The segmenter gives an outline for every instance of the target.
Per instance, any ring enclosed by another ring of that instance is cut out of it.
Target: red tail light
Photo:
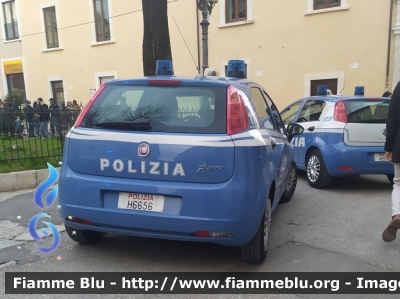
[[[78,116],[76,121],[74,127],[77,128],[80,126],[83,119],[94,102],[100,94],[106,87],[106,84],[104,84],[99,88],[101,89],[97,90],[83,110],[82,110]]]
[[[84,224],[90,225],[94,225],[96,224],[88,220],[80,218],[72,217],[71,218],[69,217],[68,216],[68,220],[74,222]]]
[[[210,237],[210,232],[208,231],[197,231],[191,234],[192,236],[205,237]]]
[[[339,122],[346,123],[348,121],[346,109],[344,101],[340,101],[336,103],[334,109],[334,120]]]
[[[232,86],[227,87],[227,134],[231,135],[248,129],[248,119],[247,110],[243,100],[239,92],[239,90]]]

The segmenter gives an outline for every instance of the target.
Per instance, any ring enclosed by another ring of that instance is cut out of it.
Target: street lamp
[[[212,10],[215,5],[217,4],[218,0],[197,0],[197,6],[198,8],[202,13],[203,20],[200,24],[202,28],[202,32],[203,54],[203,76],[205,72],[205,69],[209,67],[208,64],[208,25],[209,27],[208,15],[211,15]]]

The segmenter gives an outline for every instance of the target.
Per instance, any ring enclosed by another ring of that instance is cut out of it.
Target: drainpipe
[[[393,7],[394,5],[393,0],[389,0],[390,2],[390,12],[389,23],[388,42],[387,63],[386,70],[386,76],[385,91],[388,91],[389,76],[390,66],[391,45],[392,33],[392,25],[393,11]]]
[[[199,15],[198,11],[197,2],[196,3],[196,19],[197,35],[197,46],[198,50],[197,48],[198,54],[198,64],[197,64],[200,71],[200,44],[199,39],[200,39],[199,22]]]

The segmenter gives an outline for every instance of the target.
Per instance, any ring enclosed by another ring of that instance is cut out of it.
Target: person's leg
[[[49,135],[48,134],[49,130],[48,126],[49,128],[49,121],[45,121],[47,122],[44,122],[45,136]]]
[[[45,136],[45,122],[41,121],[40,124],[40,134],[39,134],[41,138],[44,138]]]
[[[54,121],[54,117],[50,117],[50,128],[52,135],[55,135],[55,131],[54,124],[55,126]]]
[[[400,163],[394,163],[394,180],[393,189],[391,198],[392,204],[392,220],[387,227],[383,233],[382,237],[384,241],[389,242],[393,241],[396,237],[397,230],[400,228]]]

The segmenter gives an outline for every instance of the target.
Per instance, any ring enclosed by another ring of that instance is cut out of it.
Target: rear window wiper
[[[149,122],[143,122],[123,121],[115,121],[113,122],[103,122],[95,123],[94,126],[97,127],[102,128],[106,128],[118,130],[124,130],[145,131],[150,131],[152,128]]]

